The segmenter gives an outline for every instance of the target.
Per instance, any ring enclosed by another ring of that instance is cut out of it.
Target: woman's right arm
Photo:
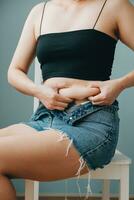
[[[7,77],[9,83],[17,90],[23,93],[24,94],[32,96],[35,96],[36,92],[37,92],[38,88],[32,80],[28,78],[27,74],[29,69],[30,65],[35,57],[36,40],[35,35],[34,26],[35,28],[35,20],[37,16],[38,10],[41,9],[41,4],[37,4],[39,5],[34,6],[30,12],[26,20],[17,46],[15,51],[11,62],[8,70]]]
[[[63,96],[57,93],[57,91],[52,89],[53,88],[42,86],[44,85],[36,85],[27,75],[30,65],[35,57],[36,47],[36,43],[35,28],[39,30],[40,21],[39,16],[41,16],[42,11],[44,3],[45,2],[41,3],[40,3],[33,7],[28,16],[24,25],[18,44],[9,67],[7,75],[8,82],[17,90],[25,94],[30,96],[34,96],[41,100],[46,106],[47,108],[52,109],[61,109],[63,110],[66,106],[67,108],[68,103],[72,101],[72,99]],[[35,21],[38,21],[37,25],[35,26]]]

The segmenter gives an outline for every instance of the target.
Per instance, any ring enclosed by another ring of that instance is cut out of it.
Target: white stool
[[[99,179],[103,180],[103,189],[102,200],[110,200],[110,180],[120,180],[120,197],[119,195],[120,200],[129,200],[129,166],[131,163],[131,159],[126,156],[118,150],[116,150],[115,154],[111,162],[102,169],[98,169],[94,171],[92,169],[91,174],[92,179]],[[25,200],[39,200],[39,182],[37,181],[33,181],[25,179]],[[36,84],[41,84],[42,79],[41,74],[41,72],[39,64],[36,57],[35,64],[35,78],[34,80]],[[38,105],[39,101],[38,99],[34,97],[34,106],[33,110],[35,111]],[[88,174],[85,174],[80,176],[80,179],[86,179],[88,178]],[[70,179],[75,179],[78,177],[74,178],[74,177]]]

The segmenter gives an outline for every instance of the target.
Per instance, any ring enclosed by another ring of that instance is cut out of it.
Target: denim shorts
[[[48,110],[39,100],[39,105],[37,109],[32,114],[28,121],[20,122],[30,126],[34,128],[38,131],[46,130],[49,129],[53,129],[58,130],[61,135],[59,142],[66,138],[70,138],[70,142],[67,149],[66,155],[67,157],[69,151],[69,147],[73,144],[80,156],[80,166],[76,175],[80,176],[80,170],[84,167],[85,163],[89,168],[89,170],[95,170],[98,168],[104,168],[105,165],[109,164],[113,157],[114,156],[118,140],[119,132],[119,124],[120,120],[118,112],[119,108],[119,103],[117,99],[110,105],[95,105],[90,102],[92,101],[86,101],[80,104],[75,104],[74,100],[71,104],[70,102],[67,108],[62,111],[60,110]],[[89,183],[90,177],[90,172],[88,182],[87,191],[92,193]]]

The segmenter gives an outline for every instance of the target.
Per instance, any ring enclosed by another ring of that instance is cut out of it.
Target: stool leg
[[[120,198],[118,199],[123,200],[129,200],[129,165],[124,165],[126,166],[122,166],[121,168],[121,172],[120,187]]]
[[[38,181],[26,180],[25,181],[25,200],[39,200],[39,182]]]
[[[110,200],[110,180],[103,180],[103,187],[102,200]]]

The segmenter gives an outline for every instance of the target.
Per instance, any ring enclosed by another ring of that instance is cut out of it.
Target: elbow
[[[13,69],[11,69],[9,68],[7,72],[7,80],[10,85],[14,84],[13,83],[14,75],[15,74]]]
[[[7,73],[7,80],[10,85],[10,81],[11,75],[10,70],[8,70]]]
[[[11,76],[12,72],[11,74],[11,70],[8,69],[7,74],[7,80],[10,85],[11,83],[11,78],[12,80]]]

